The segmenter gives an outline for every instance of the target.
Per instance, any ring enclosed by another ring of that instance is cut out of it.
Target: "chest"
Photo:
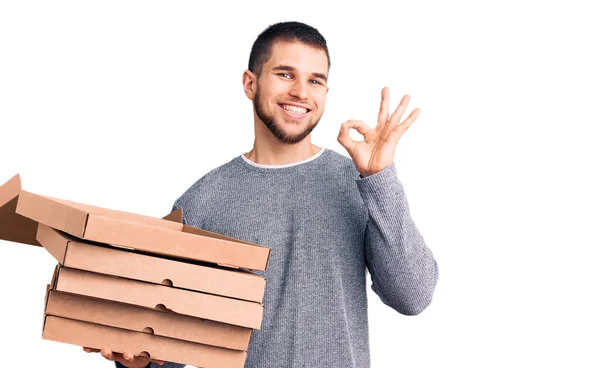
[[[303,178],[292,181],[272,183],[267,181],[251,190],[224,186],[219,192],[218,196],[207,199],[200,198],[197,202],[200,216],[189,224],[208,230],[271,248],[270,266],[281,265],[285,268],[293,263],[304,264],[317,262],[325,267],[331,264],[345,265],[356,268],[356,262],[364,259],[363,252],[364,234],[368,217],[364,204],[354,183],[319,182],[308,178]]]

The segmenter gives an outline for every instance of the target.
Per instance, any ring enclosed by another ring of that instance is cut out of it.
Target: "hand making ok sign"
[[[358,120],[350,120],[342,124],[338,138],[338,142],[346,149],[353,160],[360,174],[364,177],[377,173],[393,163],[395,152],[399,139],[416,119],[420,113],[420,109],[414,109],[406,119],[401,123],[399,123],[401,118],[405,111],[411,96],[405,95],[392,115],[389,115],[389,90],[386,86],[382,91],[382,98],[376,127],[372,129],[362,121]],[[349,135],[349,129],[355,129],[364,137],[364,141],[354,141]]]

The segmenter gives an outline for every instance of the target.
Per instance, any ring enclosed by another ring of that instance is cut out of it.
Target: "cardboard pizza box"
[[[233,350],[165,337],[143,332],[139,332],[48,315],[45,319],[42,336],[43,339],[99,349],[106,348],[119,353],[130,352],[139,356],[145,356],[155,359],[208,368],[243,368],[247,355],[246,351]]]
[[[60,267],[55,278],[54,290],[70,293],[162,310],[167,310],[191,316],[260,330],[263,314],[263,305],[259,303],[180,289],[164,285],[155,284],[85,271],[68,268]]]
[[[266,283],[264,278],[249,271],[226,269],[183,262],[133,252],[80,240],[45,225],[39,224],[37,235],[38,242],[62,265],[66,267],[161,284],[219,295],[262,303]]]
[[[151,333],[151,334],[231,349],[247,351],[251,335],[252,329],[203,319],[180,314],[149,309],[132,305],[51,290],[48,290],[45,314],[124,329],[134,331]]]
[[[0,214],[5,216],[1,219],[0,238],[30,244],[39,245],[35,237],[35,223],[41,223],[79,238],[106,244],[117,247],[183,259],[207,262],[229,267],[261,271],[266,270],[270,253],[269,248],[225,236],[169,220],[120,211],[39,195],[22,190],[20,178],[18,174],[0,188]],[[10,212],[16,201],[15,213]]]

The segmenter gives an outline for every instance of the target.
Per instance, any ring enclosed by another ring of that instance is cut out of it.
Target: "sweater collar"
[[[240,157],[247,163],[255,167],[267,169],[273,169],[286,168],[295,166],[303,164],[314,160],[321,156],[325,150],[325,148],[322,148],[319,152],[312,156],[304,160],[292,163],[280,165],[269,165],[259,164],[249,160],[243,153]]]

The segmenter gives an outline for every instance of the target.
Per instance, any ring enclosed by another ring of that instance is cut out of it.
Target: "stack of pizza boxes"
[[[248,270],[265,271],[269,257],[269,248],[245,242],[182,224],[180,209],[162,219],[107,209],[39,195],[22,190],[18,174],[0,188],[0,238],[13,241],[43,246],[59,262],[47,291],[43,335],[44,339],[94,348],[108,348],[117,352],[130,352],[156,359],[203,367],[244,367],[252,329],[260,329],[263,313],[262,302],[266,279]]]

